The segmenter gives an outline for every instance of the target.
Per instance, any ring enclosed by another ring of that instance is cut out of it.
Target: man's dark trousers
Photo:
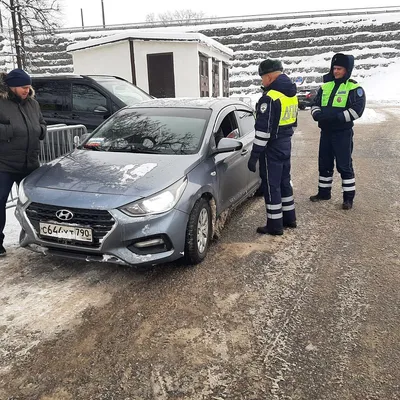
[[[4,235],[3,231],[5,226],[6,220],[6,205],[8,197],[14,183],[14,182],[18,184],[22,181],[27,174],[16,174],[5,172],[0,172],[0,244],[3,244],[4,239]]]
[[[324,198],[330,198],[333,178],[334,166],[334,162],[336,159],[336,167],[342,178],[343,201],[348,201],[352,203],[355,195],[355,185],[354,172],[352,163],[353,139],[353,129],[337,131],[330,132],[328,131],[321,131],[319,150],[319,195]]]
[[[293,224],[296,220],[294,202],[290,174],[291,162],[290,164],[291,148],[291,136],[287,135],[269,141],[265,153],[266,167],[265,174],[266,178],[265,183],[265,190],[264,194],[267,212],[267,230],[270,232],[278,232],[283,230],[283,226]]]

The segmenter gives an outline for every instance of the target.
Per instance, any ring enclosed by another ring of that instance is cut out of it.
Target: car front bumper
[[[173,261],[184,255],[186,229],[189,215],[184,212],[174,209],[162,214],[139,217],[130,217],[117,209],[107,210],[113,223],[105,235],[91,244],[76,241],[46,237],[39,234],[38,221],[61,224],[56,218],[50,219],[33,218],[31,204],[22,205],[18,203],[15,214],[22,227],[20,242],[21,246],[40,253],[65,257],[80,260],[114,263],[124,265],[144,266]],[[40,204],[44,209],[54,207]],[[93,223],[84,226],[94,228]],[[63,221],[62,225],[69,225]],[[70,224],[71,228],[77,224]]]

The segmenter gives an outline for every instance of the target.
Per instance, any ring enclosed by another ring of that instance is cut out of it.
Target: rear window
[[[99,77],[91,76],[100,85],[106,89],[123,102],[128,106],[133,105],[151,99],[152,97],[140,89],[128,82],[123,80],[112,77]]]

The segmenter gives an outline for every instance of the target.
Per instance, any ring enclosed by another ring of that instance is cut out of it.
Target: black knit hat
[[[283,67],[281,61],[272,59],[266,59],[260,63],[258,70],[259,75],[261,76],[265,74],[277,71],[283,71]]]
[[[338,53],[333,56],[331,65],[334,66],[344,67],[347,71],[349,68],[349,59],[347,55],[340,53]]]
[[[8,73],[4,79],[4,81],[7,85],[9,87],[21,87],[31,85],[32,83],[31,77],[24,71],[21,69],[14,69]]]

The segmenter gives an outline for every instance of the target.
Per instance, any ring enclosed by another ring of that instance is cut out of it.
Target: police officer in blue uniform
[[[343,201],[342,208],[347,211],[352,208],[355,195],[355,177],[352,163],[353,137],[353,121],[361,117],[364,111],[366,99],[363,88],[355,81],[350,78],[354,65],[354,56],[337,53],[332,58],[330,72],[324,76],[324,83],[319,90],[311,110],[312,116],[321,130],[318,161],[319,173],[318,193],[309,198],[313,202],[330,199],[333,180],[334,163],[336,159],[336,167],[342,178]]]
[[[297,122],[298,101],[296,95],[297,89],[288,76],[282,73],[283,67],[279,60],[268,59],[261,62],[258,71],[261,77],[263,86],[263,94],[257,104],[255,129],[256,135],[248,165],[249,171],[256,172],[256,166],[261,154],[265,153],[265,162],[260,162],[260,176],[264,178],[265,188],[264,193],[267,215],[267,224],[256,229],[258,233],[276,235],[282,235],[284,227],[296,228],[296,217],[290,172],[291,140],[293,129]]]

